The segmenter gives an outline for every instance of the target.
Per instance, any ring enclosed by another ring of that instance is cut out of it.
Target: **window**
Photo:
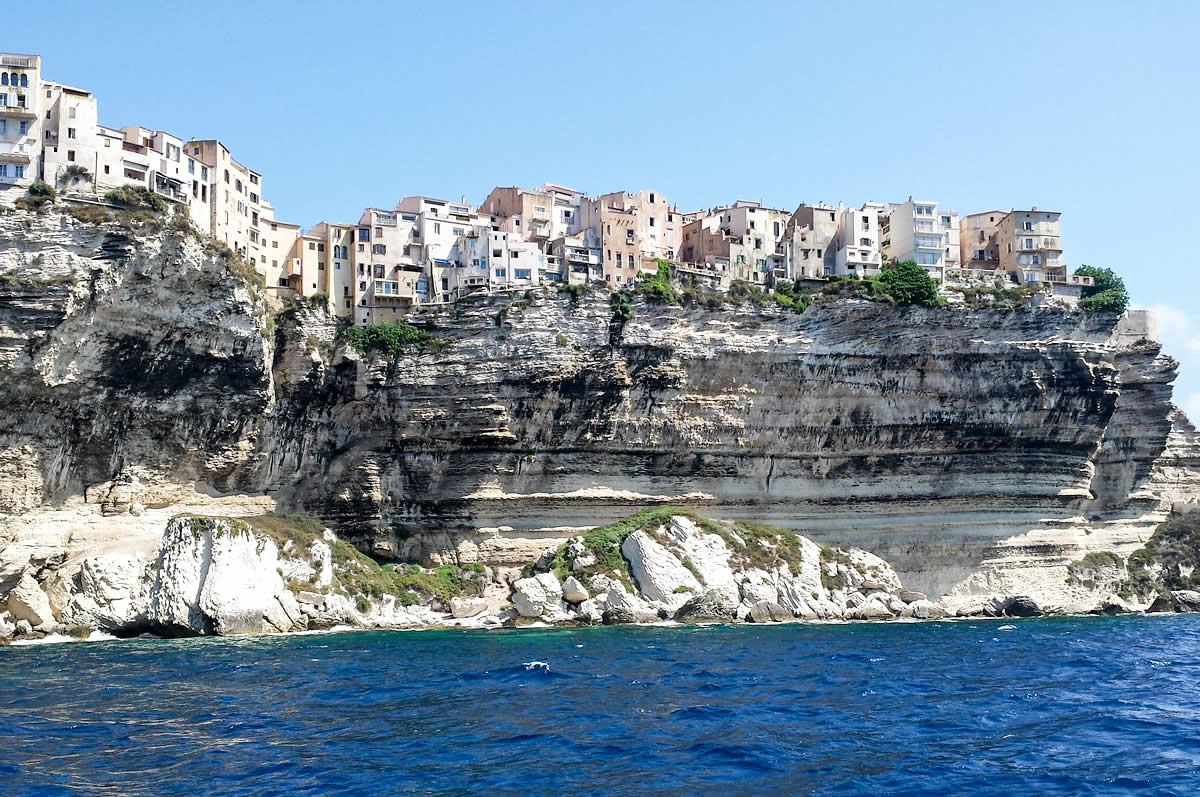
[[[253,203],[258,203],[259,199],[257,194],[252,192],[250,194],[250,201]]]
[[[440,223],[435,223],[434,226],[434,233],[436,234],[440,234]]]
[[[16,178],[24,178],[25,174],[25,166],[21,165],[15,165],[14,170]]]
[[[519,257],[519,250],[510,250],[509,254],[510,258],[511,258],[515,259]]]
[[[1023,230],[1029,231],[1033,231],[1033,222],[1029,221],[1025,221],[1023,224]]]
[[[649,224],[650,228],[655,226],[655,218],[653,217],[649,217]],[[753,227],[753,222],[751,222],[751,227]]]
[[[8,73],[0,73],[0,84],[5,86],[9,85],[9,80]]]
[[[195,163],[194,159],[190,158],[188,160],[188,174],[195,174]]]
[[[617,252],[616,259],[616,264],[617,268],[622,268],[622,254]]]
[[[67,150],[67,161],[71,162],[75,161],[75,150]]]
[[[506,278],[506,269],[502,268],[497,268],[495,273],[498,278]]]
[[[26,74],[21,74],[20,79],[20,84],[23,88],[28,86],[28,78]]]
[[[29,125],[27,121],[21,121],[19,124],[19,133],[23,135],[27,133]]]
[[[314,242],[309,241],[308,246],[309,250],[315,250],[315,242]]]
[[[324,243],[318,243],[317,246],[317,251],[319,252],[323,252],[325,251],[325,247]]]
[[[201,176],[203,180],[207,181],[209,179],[208,166],[201,166]]]
[[[762,249],[762,239],[758,239],[756,238],[754,243],[754,247],[757,249]]]
[[[0,135],[6,134],[6,120],[0,120]]]
[[[943,228],[951,228],[951,217],[947,215],[943,215],[941,218],[941,221]]]
[[[981,260],[985,259],[985,250],[978,249],[975,250],[974,259]]]
[[[0,163],[0,177],[8,177],[8,168],[7,164]]]
[[[531,279],[531,269],[514,269],[514,277],[517,279]]]
[[[76,128],[68,128],[68,139],[76,139]]]
[[[357,251],[360,252],[365,252],[365,244],[361,243],[359,243],[357,247]]]
[[[649,201],[651,204],[655,203],[655,194],[650,192],[649,197]]]
[[[326,266],[325,262],[323,261],[319,261],[318,264],[318,270],[325,270]]]
[[[752,220],[750,221],[749,222],[749,228],[752,229],[756,229],[756,222]]]
[[[364,242],[369,241],[370,237],[370,233],[369,229],[365,228],[359,228],[358,233],[358,240]]]
[[[382,244],[374,244],[372,248],[372,253],[374,254],[381,255],[386,254],[386,246]]]
[[[492,249],[492,257],[497,258],[502,257],[503,253],[501,249]]]
[[[1034,245],[1032,238],[1025,238],[1025,246],[1024,248],[1028,249],[1032,249]]]
[[[224,182],[228,184],[230,181],[230,174],[228,170],[224,170]]]
[[[251,183],[256,185],[259,183],[259,179],[257,175],[251,174],[250,177],[250,181]]]

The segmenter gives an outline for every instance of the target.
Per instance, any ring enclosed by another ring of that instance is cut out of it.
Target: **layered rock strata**
[[[1044,606],[1081,607],[1097,596],[1068,582],[1068,565],[1090,551],[1130,552],[1140,546],[1173,505],[1195,501],[1200,478],[1197,432],[1169,401],[1175,367],[1135,316],[1125,319],[1047,308],[1006,311],[957,308],[904,309],[854,300],[815,304],[801,316],[742,305],[713,310],[635,304],[632,320],[615,325],[604,292],[572,297],[548,291],[487,299],[415,318],[441,340],[440,346],[391,358],[361,355],[336,343],[334,321],[306,308],[268,319],[259,291],[199,237],[178,229],[145,235],[113,224],[87,225],[65,215],[16,212],[0,216],[0,596],[60,555],[73,564],[91,552],[154,557],[165,518],[182,511],[227,515],[262,511],[254,502],[305,510],[379,558],[517,565],[591,527],[657,502],[693,504],[712,516],[765,521],[811,538],[869,550],[891,563],[905,586],[964,606],[984,597],[1027,594]]]

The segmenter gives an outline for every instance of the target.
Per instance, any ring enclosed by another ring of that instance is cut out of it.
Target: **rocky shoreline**
[[[378,564],[312,520],[292,515],[268,515],[242,519],[178,515],[167,524],[155,556],[102,554],[32,560],[8,594],[0,620],[0,640],[29,640],[60,634],[82,639],[95,630],[118,637],[231,635],[325,630],[337,627],[397,629],[543,627],[564,625],[977,619],[1072,614],[1200,611],[1200,592],[1183,589],[1149,595],[1133,595],[1112,577],[1095,589],[1092,605],[1042,606],[1027,595],[950,594],[934,600],[905,586],[887,561],[859,548],[823,545],[789,531],[749,523],[716,521],[676,507],[657,507],[569,539],[522,568],[477,566],[426,569],[411,565]]]

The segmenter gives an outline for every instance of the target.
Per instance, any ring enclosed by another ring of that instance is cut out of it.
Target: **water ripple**
[[[295,794],[795,794],[1200,794],[1200,616],[1169,618],[1070,618],[1010,622],[1014,630],[1000,633],[998,622],[554,629],[487,632],[357,633],[229,639],[112,641],[0,648],[1,792],[6,795]]]

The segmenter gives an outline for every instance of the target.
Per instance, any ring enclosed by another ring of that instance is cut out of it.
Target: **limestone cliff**
[[[761,521],[874,552],[892,564],[905,585],[949,601],[974,595],[1025,593],[1057,606],[1084,605],[1097,596],[1068,582],[1068,564],[1090,551],[1130,552],[1144,542],[1174,503],[1194,500],[1200,480],[1200,444],[1195,430],[1169,400],[1176,366],[1132,321],[1051,308],[1017,310],[905,309],[851,300],[815,305],[801,316],[742,306],[711,310],[635,305],[633,319],[614,325],[604,293],[571,297],[550,291],[489,299],[418,317],[443,343],[394,358],[366,357],[336,343],[334,321],[305,307],[269,320],[257,291],[198,237],[180,229],[152,233],[20,212],[0,216],[0,546],[0,592],[60,552],[69,558],[139,540],[121,552],[152,557],[166,518],[183,510],[238,515],[276,505],[307,511],[379,558],[521,564],[578,532],[657,502],[699,505],[707,515]]]

